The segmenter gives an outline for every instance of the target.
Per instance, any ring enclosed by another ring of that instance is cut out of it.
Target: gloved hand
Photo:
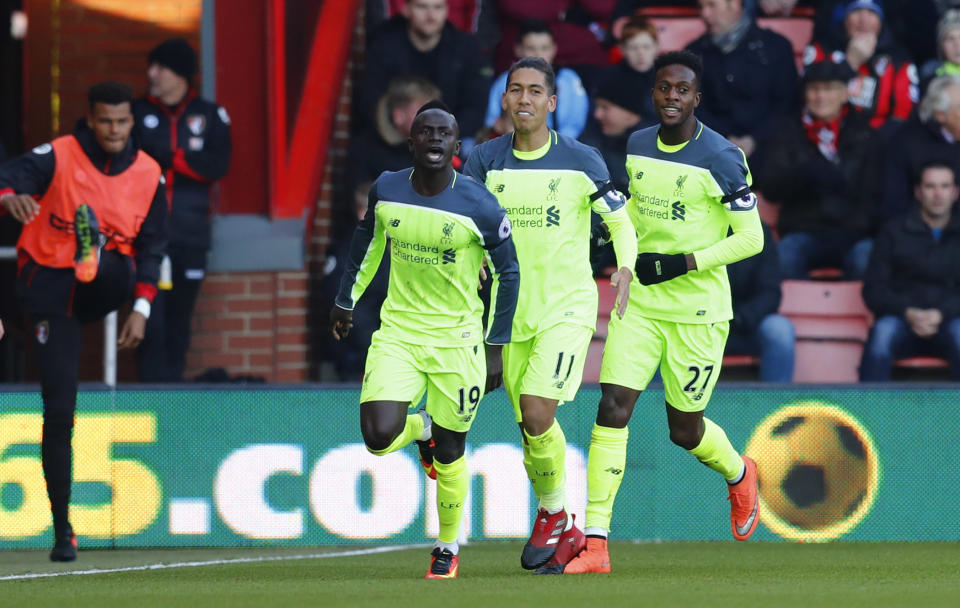
[[[685,254],[640,253],[637,258],[635,266],[636,275],[640,283],[644,285],[654,285],[681,276],[687,272],[687,266]]]
[[[597,248],[602,248],[610,242],[611,236],[608,228],[605,223],[600,222],[592,226],[591,235],[591,245]]]

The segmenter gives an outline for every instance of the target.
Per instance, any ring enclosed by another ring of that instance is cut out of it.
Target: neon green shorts
[[[472,425],[486,383],[486,364],[484,348],[480,345],[450,348],[413,344],[401,341],[377,331],[373,335],[367,356],[360,398],[361,403],[373,401],[390,401],[409,402],[411,408],[416,408],[426,392],[426,411],[440,427],[458,432],[467,432]]]
[[[522,419],[519,404],[520,395],[524,394],[557,400],[561,402],[573,400],[582,382],[586,356],[593,333],[592,328],[573,324],[560,324],[546,330],[528,340],[510,343],[503,347],[503,358],[504,370],[503,375],[504,387],[513,406],[517,423]]]
[[[659,366],[664,383],[666,402],[678,410],[692,412],[705,410],[720,373],[724,349],[730,325],[727,321],[708,324],[692,324],[663,321],[628,313],[622,320],[612,315],[604,349],[599,382],[618,385],[641,391],[646,388]]]

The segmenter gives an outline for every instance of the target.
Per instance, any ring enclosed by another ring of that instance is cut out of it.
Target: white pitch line
[[[366,555],[391,552],[424,547],[429,545],[399,545],[337,552],[284,556],[266,556],[202,561],[180,562],[166,564],[162,563],[118,568],[81,570],[0,576],[0,581],[6,581],[101,574],[158,570],[232,564],[317,559]]]

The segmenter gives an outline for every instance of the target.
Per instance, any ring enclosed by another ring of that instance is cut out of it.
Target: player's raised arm
[[[348,259],[346,263],[335,305],[330,311],[330,328],[334,338],[338,340],[347,336],[352,326],[352,312],[357,302],[376,274],[385,249],[386,237],[384,229],[376,220],[376,206],[378,198],[376,181],[371,188],[368,197],[368,206],[365,216],[356,229],[352,240]]]

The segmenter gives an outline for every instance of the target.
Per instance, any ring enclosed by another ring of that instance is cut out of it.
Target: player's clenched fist
[[[637,278],[642,285],[651,285],[661,283],[685,274],[688,269],[685,254],[642,253],[638,255],[635,267]]]

